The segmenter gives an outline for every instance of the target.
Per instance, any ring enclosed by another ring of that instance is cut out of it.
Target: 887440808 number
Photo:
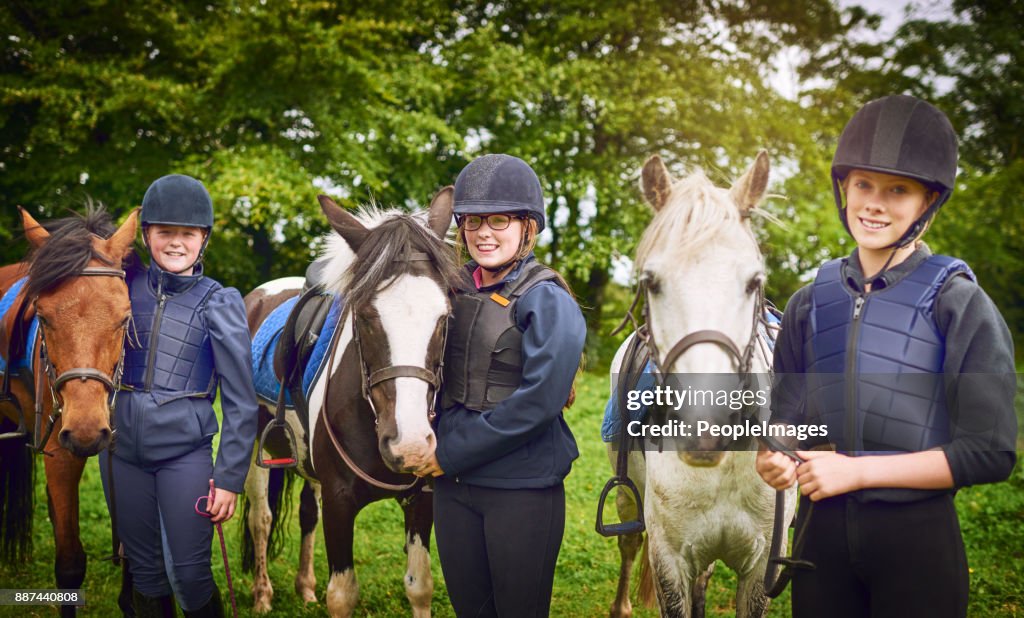
[[[0,605],[74,605],[78,606],[85,605],[85,597],[82,591],[78,589],[0,589]]]

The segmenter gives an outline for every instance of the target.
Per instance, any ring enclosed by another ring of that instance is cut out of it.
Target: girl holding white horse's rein
[[[935,213],[952,192],[957,168],[957,139],[951,123],[939,109],[914,97],[898,95],[872,101],[858,111],[840,136],[831,171],[840,220],[858,245],[850,256],[821,266],[815,281],[798,291],[788,303],[773,366],[781,381],[773,393],[773,423],[825,423],[829,442],[822,449],[797,451],[806,461],[798,465],[781,453],[763,450],[757,457],[758,473],[778,490],[799,482],[802,501],[797,531],[805,536],[798,558],[815,563],[816,569],[793,571],[793,616],[966,616],[968,596],[968,567],[953,498],[957,488],[1007,479],[1015,463],[1014,371],[1012,341],[1003,317],[962,260],[933,254],[921,239]],[[911,386],[930,385],[924,392]]]
[[[578,369],[585,337],[585,323],[580,310],[560,274],[536,261],[532,250],[545,223],[545,208],[539,179],[527,163],[509,155],[488,155],[474,160],[461,172],[455,184],[454,207],[461,243],[473,259],[467,264],[453,304],[454,319],[448,334],[435,459],[416,474],[435,476],[434,513],[438,552],[453,609],[458,616],[547,616],[565,520],[564,479],[578,455],[575,439],[561,412],[572,402],[573,382]]]

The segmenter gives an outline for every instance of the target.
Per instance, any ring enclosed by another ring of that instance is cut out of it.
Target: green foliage
[[[1020,220],[1006,197],[1018,186],[1022,54],[1017,30],[1022,4],[956,1],[957,21],[909,20],[891,42],[865,42],[854,34],[877,27],[880,19],[855,6],[840,12],[827,0],[769,2],[589,1],[268,2],[245,0],[199,4],[181,0],[147,4],[57,1],[49,4],[10,2],[0,8],[0,186],[10,205],[25,204],[41,217],[55,216],[90,193],[121,215],[138,204],[150,181],[169,172],[191,173],[205,181],[215,199],[218,226],[210,246],[208,273],[245,291],[269,278],[302,272],[326,229],[314,195],[327,191],[348,208],[369,201],[405,208],[424,204],[472,158],[486,152],[510,152],[532,163],[544,184],[551,225],[538,254],[564,273],[584,304],[591,333],[588,355],[604,364],[612,342],[602,341],[612,263],[631,255],[651,215],[636,187],[639,168],[650,154],[660,153],[676,176],[701,165],[718,185],[728,186],[762,147],[772,155],[773,191],[784,196],[764,205],[785,227],[767,224],[759,229],[769,267],[768,295],[782,305],[823,259],[847,253],[852,246],[837,223],[827,173],[836,138],[855,108],[874,95],[903,90],[929,96],[950,112],[964,139],[964,186],[941,220],[960,228],[979,213],[994,213],[1011,224],[979,231],[970,243],[950,241],[936,229],[936,246],[954,247],[986,277],[1007,280],[990,288],[998,304],[1011,314],[1019,304],[1020,263],[1011,256],[1020,240],[997,238],[1012,231],[1019,238]],[[801,89],[795,100],[784,97],[772,85],[784,54]],[[16,210],[0,210],[0,241],[17,236]],[[0,242],[0,260],[19,259],[24,244]],[[1014,316],[1010,323],[1019,340],[1024,325]]]
[[[557,223],[542,243],[541,256],[563,271],[580,295],[592,327],[599,325],[613,258],[630,255],[650,215],[635,189],[636,174],[646,156],[660,152],[677,170],[703,164],[722,182],[739,173],[760,147],[779,157],[796,158],[806,140],[793,135],[791,118],[803,111],[770,88],[766,60],[789,45],[812,49],[842,33],[842,25],[829,2],[775,3],[645,1],[625,4],[614,2],[289,3],[242,1],[205,5],[173,0],[158,6],[58,3],[46,8],[15,2],[0,9],[0,22],[11,35],[1,41],[4,192],[11,202],[33,205],[45,216],[87,191],[121,213],[138,204],[148,183],[164,173],[186,172],[203,179],[215,197],[218,227],[211,245],[208,273],[244,290],[270,277],[302,272],[324,227],[314,196],[320,186],[351,206],[371,199],[400,206],[423,204],[471,158],[484,152],[505,151],[521,156],[535,166],[551,199],[548,216]],[[17,259],[16,249],[5,248],[4,258]],[[591,353],[603,346],[593,337]],[[13,225],[12,211],[0,216]]]

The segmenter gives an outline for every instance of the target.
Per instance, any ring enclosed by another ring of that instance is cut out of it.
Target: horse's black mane
[[[46,243],[29,255],[29,273],[26,285],[26,293],[30,299],[70,278],[79,275],[93,258],[97,259],[110,266],[116,266],[108,258],[95,252],[92,247],[93,237],[109,238],[117,229],[111,217],[102,204],[91,200],[86,202],[84,213],[42,223],[42,227],[48,231],[50,236]]]
[[[344,292],[347,306],[358,307],[370,301],[381,288],[397,277],[412,272],[417,262],[407,260],[412,253],[425,253],[440,276],[446,290],[452,287],[459,274],[453,250],[411,215],[393,215],[372,229],[360,247],[356,259],[350,267],[350,284]]]

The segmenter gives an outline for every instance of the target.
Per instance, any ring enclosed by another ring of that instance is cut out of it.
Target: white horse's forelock
[[[669,201],[656,215],[642,237],[637,249],[636,268],[639,272],[655,252],[661,252],[666,263],[680,263],[710,240],[721,234],[724,228],[741,222],[740,212],[731,199],[728,191],[717,187],[708,178],[700,168],[673,185]]]

